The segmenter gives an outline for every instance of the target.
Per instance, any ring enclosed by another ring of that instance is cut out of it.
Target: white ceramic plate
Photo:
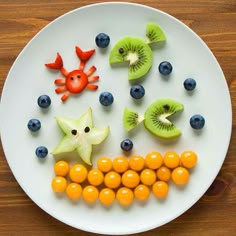
[[[182,23],[169,15],[155,9],[140,5],[125,3],[107,3],[93,5],[74,10],[60,17],[47,26],[34,37],[19,55],[9,73],[3,91],[1,101],[1,137],[7,160],[14,175],[21,186],[29,197],[46,212],[64,223],[83,230],[105,234],[127,234],[145,231],[166,224],[186,211],[203,195],[213,181],[220,169],[225,157],[229,143],[231,131],[231,106],[229,93],[223,73],[214,56],[200,38]],[[173,98],[183,103],[185,107],[184,111],[175,121],[176,126],[182,130],[183,134],[179,139],[173,142],[162,142],[146,131],[142,124],[131,137],[134,143],[133,153],[145,155],[149,151],[156,150],[163,153],[169,150],[173,150],[179,153],[190,148],[198,153],[199,160],[197,165],[191,173],[190,182],[183,188],[179,188],[171,183],[168,197],[161,202],[152,196],[145,204],[134,203],[131,207],[125,209],[116,204],[109,208],[105,208],[98,203],[92,206],[88,205],[81,200],[76,203],[72,203],[65,197],[58,197],[51,191],[50,184],[51,180],[54,175],[53,170],[54,159],[50,155],[43,161],[39,161],[34,154],[35,148],[40,145],[46,145],[50,152],[60,140],[62,134],[55,121],[54,117],[60,115],[77,118],[91,106],[93,110],[95,126],[101,127],[110,126],[111,132],[107,140],[99,148],[95,148],[93,157],[95,163],[98,156],[105,155],[113,158],[122,154],[119,143],[128,136],[122,127],[122,111],[126,105],[142,113],[155,99],[165,97]],[[147,22],[155,22],[161,26],[167,37],[167,43],[162,47],[153,48],[154,59],[153,67],[142,83],[146,90],[146,95],[140,104],[135,103],[129,94],[130,85],[127,79],[127,66],[111,68],[108,62],[109,51],[118,40],[125,36],[131,36],[145,38],[145,27]],[[64,105],[60,100],[60,96],[55,93],[54,79],[59,76],[59,72],[50,72],[44,67],[44,63],[53,61],[57,51],[62,55],[65,67],[69,70],[77,68],[79,61],[73,49],[78,44],[83,50],[97,49],[95,56],[87,63],[86,68],[95,65],[97,69],[96,74],[100,76],[98,91],[85,91],[78,96],[71,96]],[[189,126],[189,118],[196,113],[202,114],[206,120],[206,124],[202,132],[196,132]],[[94,43],[95,36],[101,32],[106,32],[111,38],[111,44],[107,50],[99,50]],[[101,91],[110,91],[114,96],[115,101],[110,109],[106,110],[99,103],[98,98]],[[160,62],[165,60],[170,61],[174,67],[173,72],[168,80],[162,78],[157,69]],[[37,97],[42,94],[48,94],[52,100],[52,104],[48,112],[43,112],[37,105]],[[27,121],[32,118],[41,119],[42,127],[38,135],[32,135],[27,128]],[[183,80],[188,77],[193,77],[197,82],[197,88],[191,96],[183,87]]]

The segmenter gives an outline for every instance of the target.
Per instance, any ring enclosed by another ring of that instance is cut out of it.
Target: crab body
[[[65,85],[68,91],[75,94],[80,92],[85,89],[88,84],[88,77],[83,71],[79,70],[75,70],[71,72],[66,76],[65,83]]]
[[[96,81],[99,79],[99,76],[92,76],[92,74],[96,71],[96,67],[94,66],[90,67],[89,70],[85,71],[84,70],[85,65],[92,55],[94,54],[95,50],[86,51],[82,51],[79,47],[76,47],[76,53],[78,57],[79,57],[81,61],[78,69],[73,70],[69,72],[63,67],[63,62],[62,58],[58,52],[57,56],[54,62],[46,64],[45,65],[47,68],[56,70],[60,70],[60,71],[64,77],[65,78],[58,78],[53,82],[58,86],[55,90],[56,93],[64,93],[61,99],[64,103],[70,95],[71,94],[76,94],[80,93],[85,89],[96,90],[99,86],[92,83]]]

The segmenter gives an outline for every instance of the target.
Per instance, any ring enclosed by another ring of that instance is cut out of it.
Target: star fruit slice
[[[92,110],[90,107],[87,112],[82,115],[79,119],[74,119],[66,117],[56,117],[57,123],[65,135],[56,147],[52,152],[52,156],[53,155],[70,152],[76,150],[78,154],[83,161],[89,165],[92,165],[92,145],[96,145],[101,143],[105,140],[109,133],[109,126],[103,129],[99,128],[94,128],[92,116]]]

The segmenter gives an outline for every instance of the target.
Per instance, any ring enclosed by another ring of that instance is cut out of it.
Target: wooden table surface
[[[137,235],[147,235],[151,236],[158,235],[216,235],[232,236],[236,234],[236,122],[236,8],[236,0],[173,0],[163,1],[148,0],[146,1],[132,1],[130,2],[144,3],[149,6],[162,10],[172,15],[182,21],[197,33],[206,43],[213,52],[221,66],[225,75],[231,95],[233,112],[232,136],[228,152],[224,163],[217,177],[210,188],[198,202],[190,209],[178,218],[163,226]],[[80,1],[76,0],[0,0],[0,93],[1,93],[7,74],[12,64],[22,49],[36,33],[53,20],[59,16],[69,11],[85,5],[95,3],[95,1],[84,0]],[[0,144],[0,235],[85,235],[87,236],[95,234],[85,232],[75,229],[60,222],[50,216],[33,203],[22,190],[15,179],[8,165]]]

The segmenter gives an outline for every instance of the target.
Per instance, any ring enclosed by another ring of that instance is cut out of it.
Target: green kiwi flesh
[[[124,129],[128,132],[132,130],[133,129],[144,120],[144,117],[130,109],[126,107],[124,110],[123,115],[123,123]]]
[[[184,108],[183,104],[180,103],[172,99],[159,99],[149,106],[145,112],[144,117],[144,124],[147,130],[157,137],[165,139],[171,139],[179,137],[181,134],[181,130],[176,127],[175,126],[168,118],[174,114],[183,110]]]
[[[138,38],[130,37],[124,37],[115,44],[110,53],[109,58],[109,62],[112,66],[112,64],[128,62],[129,66],[128,73],[128,79],[130,80],[134,80],[139,78],[145,75],[150,69],[152,65],[152,51],[150,47],[145,41]]]
[[[147,43],[151,44],[154,43],[162,42],[166,41],[166,37],[162,29],[156,24],[151,22],[146,25],[146,31]]]

